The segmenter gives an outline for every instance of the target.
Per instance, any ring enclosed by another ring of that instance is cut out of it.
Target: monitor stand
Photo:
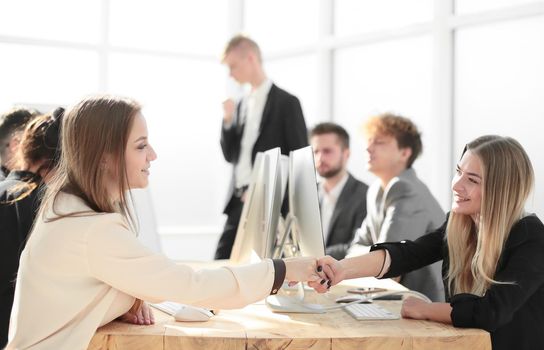
[[[326,309],[320,304],[315,304],[304,302],[305,294],[303,283],[299,283],[297,290],[296,295],[272,295],[268,296],[265,300],[266,305],[274,312],[293,313],[309,313],[316,314],[325,313]]]
[[[297,218],[289,212],[286,217],[285,222],[280,226],[279,241],[274,251],[273,258],[277,258],[301,256],[298,236],[296,233],[296,229],[292,229],[297,225]]]
[[[288,287],[286,282],[282,288],[285,293],[290,289],[295,291],[295,293],[278,295],[270,295],[265,300],[267,306],[274,312],[295,313],[325,313],[326,309],[322,305],[309,303],[304,302],[305,296],[305,290],[314,290],[303,283],[298,283],[295,288]],[[274,252],[273,258],[291,257],[300,256],[300,249],[296,232],[292,227],[296,227],[296,217],[289,213],[286,218],[282,233],[279,234],[281,238]]]

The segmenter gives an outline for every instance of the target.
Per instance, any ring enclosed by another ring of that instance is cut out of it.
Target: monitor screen
[[[258,152],[253,167],[251,183],[248,188],[231,256],[229,261],[236,263],[254,262],[264,258],[272,257],[282,202],[282,187],[281,172],[280,149],[275,148],[262,153]]]
[[[310,146],[309,146],[290,152],[289,185],[289,213],[292,217],[293,221],[291,230],[293,240],[298,243],[299,253],[302,256],[320,257],[325,255],[324,239],[323,237],[318,194],[316,174],[312,147]]]

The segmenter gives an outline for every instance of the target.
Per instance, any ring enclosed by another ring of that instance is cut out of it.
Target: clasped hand
[[[341,262],[337,260],[330,256],[324,256],[324,257],[317,259],[317,270],[321,277],[321,280],[308,281],[308,285],[313,288],[320,293],[324,293],[329,290],[330,287],[335,285],[339,283],[345,279],[345,270],[342,266]]]

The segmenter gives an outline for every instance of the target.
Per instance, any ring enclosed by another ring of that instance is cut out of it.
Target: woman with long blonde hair
[[[414,241],[375,244],[369,254],[339,261],[327,256],[319,261],[333,285],[345,279],[367,276],[382,278],[394,277],[435,262],[442,260],[446,303],[431,303],[415,298],[407,298],[403,304],[401,313],[404,318],[422,319],[452,324],[457,327],[481,328],[490,332],[493,349],[543,349],[544,343],[544,226],[537,216],[525,213],[524,207],[533,187],[534,173],[530,160],[521,145],[513,138],[491,135],[480,137],[466,145],[452,182],[453,202],[447,221],[438,229]],[[317,290],[323,292],[326,286],[314,285]]]
[[[128,205],[127,190],[147,187],[151,163],[157,157],[149,142],[147,127],[139,104],[132,100],[110,96],[95,96],[83,100],[67,111],[62,124],[62,153],[55,177],[50,183],[34,227],[21,257],[10,324],[8,349],[86,349],[97,328],[119,317],[124,321],[143,325],[155,322],[150,309],[142,300],[159,302],[167,300],[213,308],[239,308],[277,292],[285,279],[292,281],[324,281],[322,272],[318,272],[316,258],[266,259],[257,264],[196,271],[149,250],[138,241]]]

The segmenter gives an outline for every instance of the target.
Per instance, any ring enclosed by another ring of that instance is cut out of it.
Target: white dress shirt
[[[318,189],[320,204],[321,217],[323,232],[324,240],[326,243],[329,233],[329,228],[331,219],[338,199],[349,177],[347,171],[343,178],[328,192],[324,189],[323,183],[320,183]]]
[[[259,135],[260,127],[262,116],[269,92],[273,82],[267,78],[259,87],[255,89],[242,101],[241,116],[241,122],[245,124],[241,142],[241,146],[239,158],[234,170],[235,174],[235,184],[236,188],[240,188],[250,183],[252,170],[252,153],[253,147]]]

